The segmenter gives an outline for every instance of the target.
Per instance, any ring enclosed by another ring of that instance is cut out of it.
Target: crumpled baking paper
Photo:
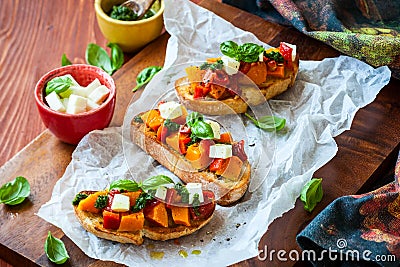
[[[89,133],[78,145],[64,174],[54,187],[51,199],[39,209],[38,216],[60,228],[84,253],[93,258],[112,261],[132,266],[143,264],[147,266],[224,266],[257,256],[259,242],[271,222],[292,208],[302,188],[312,177],[313,173],[335,156],[337,149],[334,137],[349,129],[357,110],[372,102],[378,93],[390,81],[390,72],[387,67],[373,68],[358,60],[344,56],[317,61],[301,61],[297,80],[293,88],[267,103],[264,112],[287,119],[286,127],[278,133],[265,132],[256,128],[242,116],[218,118],[228,130],[234,129],[235,139],[243,137],[246,141],[246,149],[252,163],[252,184],[243,199],[232,207],[217,207],[213,220],[197,233],[174,241],[152,241],[147,239],[142,246],[122,244],[101,239],[83,230],[74,215],[71,202],[75,194],[82,190],[103,190],[111,181],[119,179],[144,179],[159,173],[170,174],[162,166],[155,164],[153,160],[129,141],[129,122],[133,115],[154,105],[160,99],[177,99],[172,90],[175,77],[181,75],[182,66],[190,62],[198,62],[219,55],[219,43],[231,39],[239,43],[250,42],[268,46],[259,41],[253,34],[241,30],[212,13],[188,1],[165,0],[165,26],[171,37],[168,43],[164,71],[157,75],[141,94],[136,94],[127,111],[123,126]],[[163,259],[153,259],[151,252],[164,252]],[[180,250],[189,253],[187,258],[180,256]],[[195,250],[200,250],[200,255],[191,254]]]

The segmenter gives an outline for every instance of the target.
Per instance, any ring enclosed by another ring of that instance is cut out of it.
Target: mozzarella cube
[[[259,54],[259,61],[262,62],[264,61],[264,50],[263,52]]]
[[[296,45],[293,45],[289,43],[284,43],[291,48],[292,48],[292,61],[294,62],[296,58]]]
[[[81,113],[86,111],[87,99],[81,96],[77,96],[79,95],[71,94],[73,95],[70,95],[66,112],[69,114],[76,114]]]
[[[111,207],[112,211],[119,212],[125,212],[130,210],[130,199],[128,196],[121,194],[115,194],[113,200]]]
[[[62,98],[61,100],[65,108],[69,107],[68,106],[69,98]]]
[[[209,124],[211,127],[213,131],[214,137],[215,139],[219,139],[220,137],[220,124],[218,122],[207,120],[204,121]]]
[[[182,105],[176,102],[172,101],[164,103],[163,103],[159,105],[159,109],[161,117],[165,119],[174,119],[179,117],[183,115],[182,106]]]
[[[167,188],[163,186],[161,186],[157,188],[155,195],[155,197],[159,199],[164,200],[166,199],[167,192]]]
[[[69,88],[72,90],[72,94],[80,96],[87,98],[87,96],[86,92],[85,87],[79,86],[80,85],[76,86],[74,85]]]
[[[101,85],[95,89],[89,94],[88,99],[89,99],[96,103],[100,105],[100,104],[104,102],[104,101],[108,96],[110,92],[110,91],[105,85]]]
[[[86,107],[87,111],[98,108],[100,105],[99,105],[91,100],[89,99],[87,99],[87,103]]]
[[[46,96],[45,98],[47,103],[51,109],[57,111],[61,112],[65,112],[66,109],[61,100],[55,91],[53,91],[53,92]]]
[[[234,59],[224,55],[221,58],[221,59],[223,62],[225,72],[229,75],[232,75],[237,73],[238,71],[240,66],[240,62]]]
[[[232,157],[232,145],[228,144],[218,144],[210,146],[209,157],[212,158],[220,158],[224,159]]]
[[[86,97],[88,97],[97,87],[101,86],[101,83],[100,82],[97,78],[90,83],[90,84],[85,87],[86,95],[87,93]]]
[[[197,194],[199,195],[199,199],[200,203],[204,202],[204,199],[202,189],[202,184],[200,183],[187,183],[186,186],[186,188],[189,194],[189,204],[193,204],[194,195]]]

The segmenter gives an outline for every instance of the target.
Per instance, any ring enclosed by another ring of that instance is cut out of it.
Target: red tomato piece
[[[104,210],[103,213],[103,227],[106,229],[118,230],[120,223],[120,214]]]
[[[165,143],[167,135],[168,135],[168,127],[167,127],[163,124],[158,128],[157,133],[157,140],[163,143]]]
[[[224,161],[226,160],[219,158],[215,158],[212,162],[209,167],[209,169],[211,172],[215,172],[219,170],[221,170],[224,165]]]
[[[213,213],[215,209],[215,197],[213,192],[211,191],[205,191],[207,190],[203,191],[204,202],[198,207],[197,208],[197,213],[193,207],[190,207],[189,209],[191,217],[194,220],[204,220],[210,217]]]
[[[281,42],[280,45],[279,50],[282,55],[284,59],[284,66],[285,64],[288,68],[292,68],[293,67],[292,60],[292,51],[293,49],[283,42]]]

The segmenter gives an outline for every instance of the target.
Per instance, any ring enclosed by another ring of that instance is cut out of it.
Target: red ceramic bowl
[[[62,141],[71,144],[76,144],[88,133],[93,130],[102,129],[108,126],[113,116],[115,106],[116,94],[115,83],[111,76],[100,68],[94,66],[82,64],[75,64],[52,70],[43,76],[36,85],[34,94],[37,107],[42,120],[46,127],[58,138]],[[44,101],[44,92],[47,82],[58,76],[66,75],[69,74],[82,86],[86,86],[97,77],[102,85],[104,85],[110,89],[110,93],[107,99],[96,109],[78,114],[68,114],[55,111],[51,109]]]

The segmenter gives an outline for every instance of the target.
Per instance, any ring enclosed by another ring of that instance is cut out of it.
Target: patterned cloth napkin
[[[279,0],[223,0],[223,2],[240,8],[274,22],[287,25],[291,25],[304,34],[324,42],[341,52],[366,62],[375,67],[386,65],[391,69],[394,77],[400,79],[400,0]]]

